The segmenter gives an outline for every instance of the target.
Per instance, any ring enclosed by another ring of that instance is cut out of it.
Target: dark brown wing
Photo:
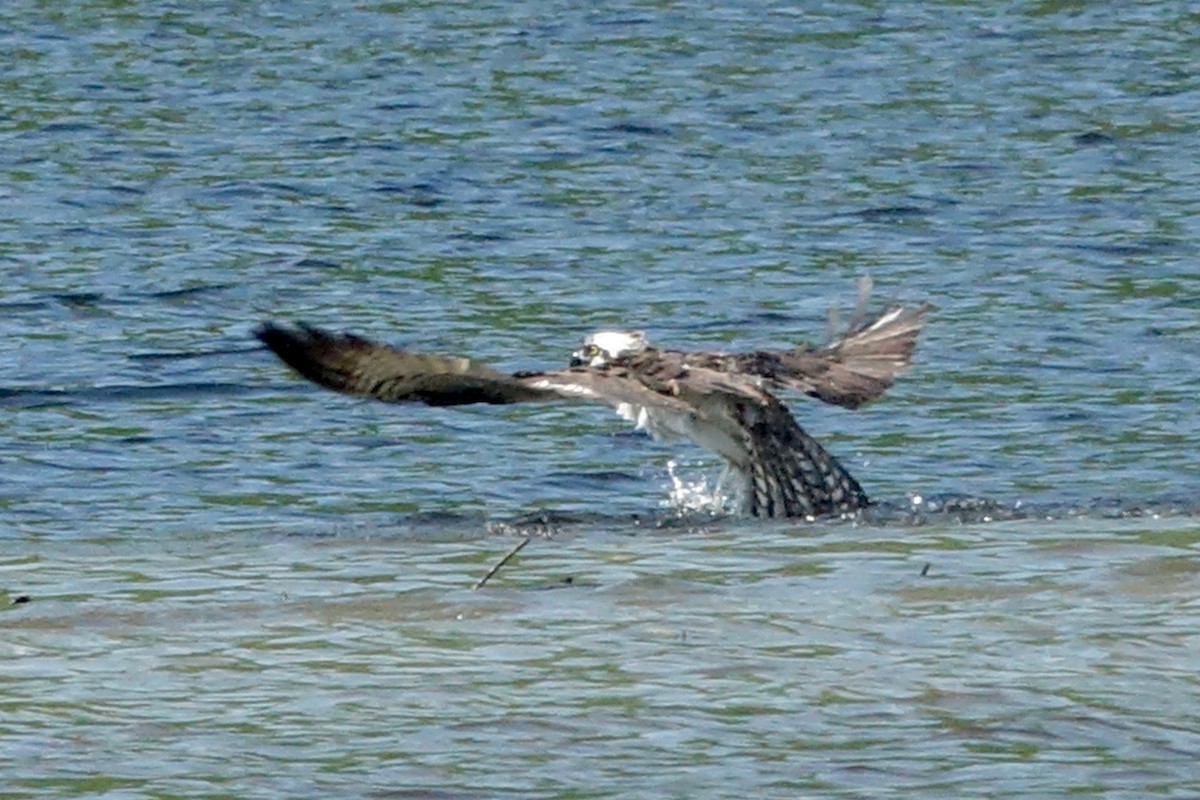
[[[558,371],[505,374],[463,357],[416,354],[350,334],[335,334],[304,324],[292,330],[269,322],[254,332],[277,356],[304,377],[324,387],[345,394],[391,402],[419,402],[435,406],[445,406],[484,403],[501,404],[562,399],[600,400],[615,406],[625,403],[688,411],[687,407],[672,395],[670,384],[648,385],[624,367],[591,368],[583,367]]]
[[[255,331],[255,335],[282,360],[304,377],[328,389],[355,396],[373,398],[389,402],[420,402],[436,406],[482,403],[501,404],[552,399],[562,395],[557,392],[534,388],[524,381],[496,371],[465,358],[411,353],[350,334],[334,334],[306,324],[292,330],[269,322]]]
[[[808,394],[826,402],[850,408],[856,408],[881,396],[894,382],[896,376],[910,367],[917,340],[930,308],[928,303],[914,309],[898,308],[891,310],[871,323],[851,330],[841,338],[825,346],[811,350],[803,348],[777,354],[778,364],[768,379],[779,385]]]
[[[873,322],[855,327],[834,342],[818,348],[802,346],[790,351],[759,351],[750,353],[725,355],[687,354],[688,363],[717,370],[755,375],[775,387],[791,389],[839,406],[856,408],[881,396],[892,384],[896,376],[910,366],[917,339],[930,307],[927,303],[914,309],[896,308],[886,313]]]

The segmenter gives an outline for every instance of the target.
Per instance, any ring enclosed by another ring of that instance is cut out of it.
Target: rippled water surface
[[[14,3],[0,7],[0,327],[0,794],[15,797],[1054,797],[1193,797],[1200,778],[1200,516],[1196,377],[1200,370],[1199,17],[1181,4],[766,4],[110,3]],[[444,409],[376,406],[321,392],[292,377],[249,337],[261,319],[308,320],[431,351],[471,353],[507,370],[559,365],[591,328],[638,326],[669,347],[741,349],[823,339],[829,305],[849,306],[861,275],[873,276],[878,300],[936,304],[914,368],[879,404],[851,413],[795,399],[793,408],[881,504],[857,522],[770,523],[674,511],[672,481],[704,491],[719,469],[705,452],[632,434],[605,409],[582,406]],[[480,591],[470,589],[524,533],[535,538]]]

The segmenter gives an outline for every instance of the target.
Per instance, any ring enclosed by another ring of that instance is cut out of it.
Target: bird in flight
[[[848,329],[827,344],[776,351],[760,350],[746,353],[690,352],[654,348],[641,331],[604,330],[588,335],[565,369],[502,373],[466,357],[413,353],[347,333],[335,333],[304,324],[288,327],[269,322],[254,331],[258,339],[299,374],[320,386],[349,395],[396,403],[411,402],[440,406],[580,400],[606,402],[621,416],[660,439],[687,439],[720,456],[726,464],[718,489],[737,499],[744,512],[758,517],[809,517],[854,513],[871,503],[861,486],[831,454],[802,429],[775,392],[789,390],[852,410],[879,397],[891,386],[896,375],[909,367],[929,306],[893,308],[872,321],[863,321],[868,282],[860,286],[859,308]]]

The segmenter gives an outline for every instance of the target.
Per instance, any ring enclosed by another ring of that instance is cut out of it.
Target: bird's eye
[[[593,344],[588,344],[584,350],[586,357],[594,357],[600,354],[599,347]]]

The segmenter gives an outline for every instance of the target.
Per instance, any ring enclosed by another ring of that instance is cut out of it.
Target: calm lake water
[[[1200,782],[1200,441],[1196,397],[1200,358],[1200,16],[1180,4],[753,3],[695,6],[660,3],[16,3],[0,7],[0,327],[0,796],[140,798],[831,797],[1194,797]],[[558,365],[597,326],[641,327],[667,347],[741,349],[823,340],[829,306],[851,307],[855,279],[873,276],[877,301],[936,304],[914,368],[881,403],[853,413],[794,399],[796,416],[837,454],[881,505],[857,522],[769,523],[677,509],[679,486],[703,497],[720,467],[703,451],[634,434],[606,409],[581,406],[444,409],[374,405],[322,392],[294,378],[249,337],[266,318],[347,328],[411,348],[472,354],[507,370]],[[525,533],[540,534],[480,592],[470,588]]]

